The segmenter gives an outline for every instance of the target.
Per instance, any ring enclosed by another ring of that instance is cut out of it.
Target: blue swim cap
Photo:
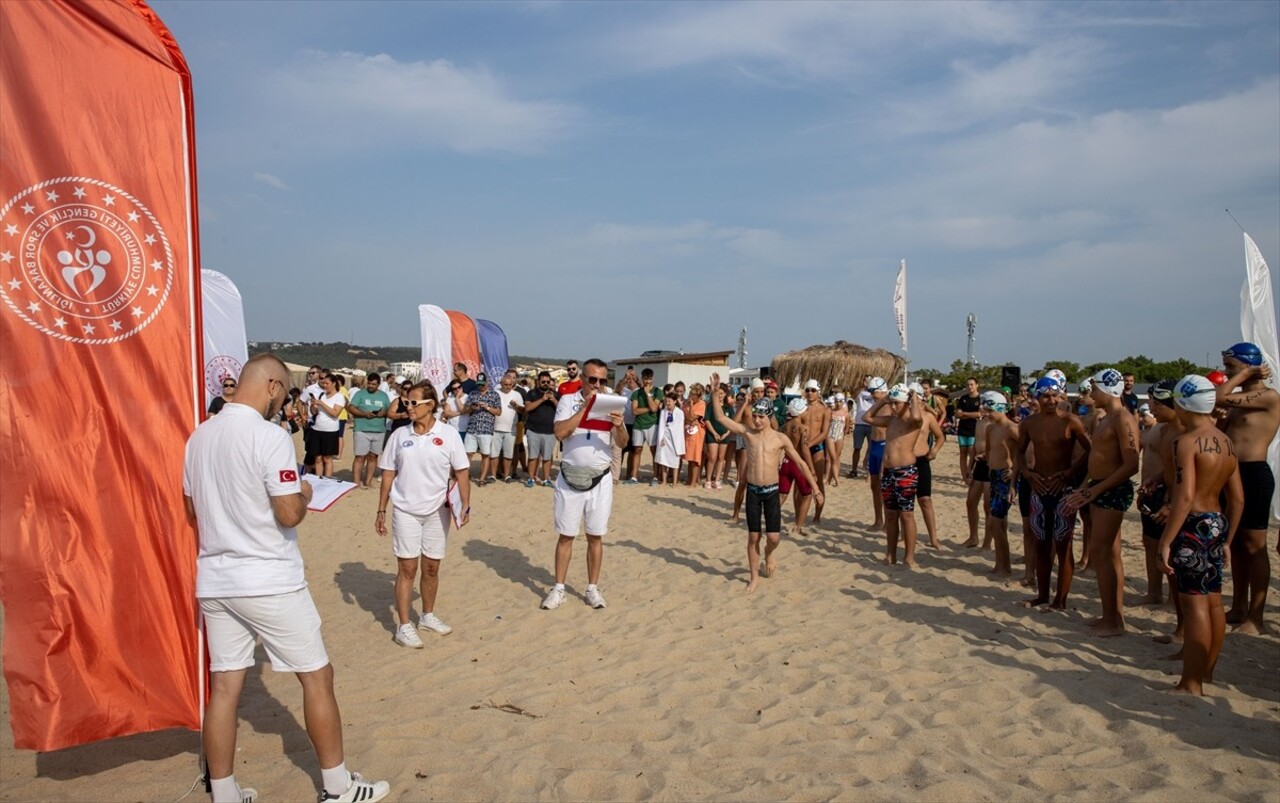
[[[1039,398],[1047,392],[1061,392],[1062,388],[1054,378],[1046,376],[1037,380],[1031,391],[1033,398]]]
[[[1249,342],[1240,342],[1223,351],[1221,355],[1225,358],[1229,357],[1248,365],[1253,366],[1260,366],[1263,361],[1262,353],[1257,345]]]

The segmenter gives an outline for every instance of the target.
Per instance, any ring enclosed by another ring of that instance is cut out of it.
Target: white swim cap
[[[804,414],[807,410],[808,406],[804,399],[800,398],[795,398],[790,401],[787,406],[788,417],[796,417]]]
[[[909,395],[909,390],[906,385],[899,383],[893,386],[889,391],[888,398],[891,402],[904,402],[908,401]]]
[[[846,400],[846,395],[842,392],[837,392],[834,397],[836,402],[842,402]]]
[[[1092,388],[1092,381],[1088,378],[1082,379],[1079,384],[1079,394],[1082,395],[1088,394]]]
[[[1002,394],[995,391],[984,391],[980,397],[980,405],[987,409],[996,409],[996,405],[1004,405],[1005,409],[998,410],[1002,412],[1007,408],[1007,398]]]
[[[1184,376],[1178,383],[1174,390],[1174,399],[1176,404],[1191,413],[1211,414],[1216,404],[1216,389],[1212,382],[1205,377],[1193,374]]]
[[[764,381],[758,377],[752,379],[751,383],[751,387],[753,390],[757,388],[764,388]]]
[[[1100,371],[1092,377],[1092,386],[1113,397],[1120,397],[1123,392],[1123,375],[1115,369],[1111,368],[1107,368]]]
[[[883,390],[886,386],[886,380],[878,376],[873,376],[866,381],[866,388],[871,391]]]
[[[916,394],[917,396],[922,397],[924,396],[924,389],[922,385],[918,382],[912,382],[908,387],[908,389]]]
[[[1045,374],[1045,376],[1053,379],[1060,389],[1065,389],[1067,381],[1065,374],[1057,368],[1048,370]]]
[[[804,389],[806,390],[820,390],[820,385],[816,379],[811,379],[806,382]]]

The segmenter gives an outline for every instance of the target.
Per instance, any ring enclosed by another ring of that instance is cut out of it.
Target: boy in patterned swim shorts
[[[1203,683],[1211,682],[1225,633],[1226,621],[1221,595],[1224,554],[1236,534],[1244,506],[1244,495],[1234,445],[1229,437],[1217,429],[1211,416],[1215,402],[1215,388],[1207,378],[1190,374],[1178,382],[1174,394],[1178,417],[1186,429],[1174,445],[1174,481],[1170,513],[1159,547],[1161,569],[1175,578],[1184,617],[1183,676],[1172,691],[1201,695]],[[1227,515],[1224,519],[1219,506],[1220,494],[1226,489]]]
[[[885,564],[895,564],[897,560],[897,547],[900,530],[904,544],[904,564],[910,568],[915,568],[916,525],[914,517],[914,507],[918,481],[918,472],[914,451],[919,431],[924,423],[920,397],[904,385],[900,384],[894,386],[884,398],[876,402],[863,419],[874,427],[886,428],[885,458],[881,476],[881,489],[886,516],[885,527],[887,542]],[[880,413],[886,404],[890,407],[890,413]]]

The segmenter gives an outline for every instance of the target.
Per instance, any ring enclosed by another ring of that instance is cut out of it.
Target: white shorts
[[[419,516],[392,506],[392,536],[393,552],[396,557],[402,559],[418,558],[420,555],[437,560],[442,560],[445,556],[451,513],[448,507],[442,506],[437,512]]]
[[[530,460],[543,459],[549,461],[553,459],[556,442],[554,434],[547,434],[527,432],[526,436],[528,441],[528,456]]]
[[[478,453],[483,456],[490,457],[497,456],[492,451],[493,434],[473,434],[469,433],[465,435],[464,444],[465,451],[469,454],[473,454]]]
[[[260,638],[275,671],[301,673],[319,670],[329,663],[321,634],[321,620],[308,589],[304,588],[285,594],[251,597],[198,599],[204,618],[212,672],[226,672],[246,669],[254,665],[255,636]]]
[[[515,437],[514,432],[502,432],[494,431],[492,443],[492,453],[488,456],[493,457],[501,456],[502,458],[509,459],[513,458],[515,443]]]
[[[386,437],[385,432],[370,432],[354,431],[354,454],[358,457],[370,454],[381,455]]]
[[[559,474],[554,491],[554,521],[557,534],[576,538],[585,521],[585,531],[590,536],[602,536],[607,534],[609,516],[611,512],[613,485],[609,477],[603,478],[595,488],[588,491],[578,491],[569,487],[563,476]]]
[[[631,441],[631,445],[636,446],[656,446],[658,429],[657,424],[647,429],[642,430],[637,428],[633,429]]]

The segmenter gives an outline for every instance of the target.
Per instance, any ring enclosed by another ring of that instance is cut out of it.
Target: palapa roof
[[[902,377],[906,363],[901,357],[883,349],[871,349],[842,340],[830,345],[816,345],[776,356],[771,363],[771,375],[784,387],[816,379],[824,391],[829,393],[834,386],[846,391],[863,388],[867,377],[882,376],[890,385]]]

